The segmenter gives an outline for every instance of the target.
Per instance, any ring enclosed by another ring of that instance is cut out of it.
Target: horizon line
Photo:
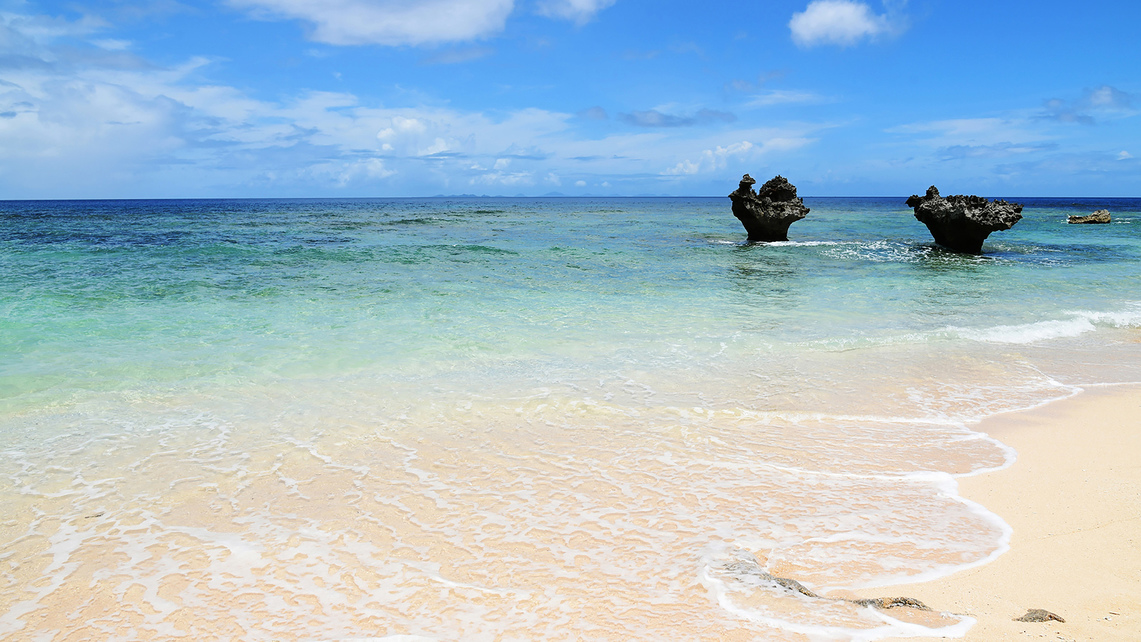
[[[617,199],[638,199],[655,198],[664,199],[729,198],[721,195],[660,195],[650,194],[628,195],[607,195],[585,194],[581,195],[553,194],[538,195],[439,194],[428,196],[200,196],[126,197],[79,197],[57,198],[0,198],[0,203],[113,201],[160,201],[225,200],[406,200],[463,199],[586,199],[590,198]],[[1141,196],[1057,196],[997,195],[984,198],[1025,199],[1064,199],[1085,200],[1114,199],[1141,200]],[[830,195],[804,195],[800,198],[825,199],[877,199],[898,198],[906,200],[911,195]]]

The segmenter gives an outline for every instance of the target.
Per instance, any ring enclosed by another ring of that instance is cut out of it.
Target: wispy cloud
[[[469,47],[471,48],[454,49],[438,52],[424,59],[422,63],[427,65],[440,64],[460,64],[480,59],[491,55],[496,51],[489,47]]]
[[[593,106],[589,108],[581,111],[576,114],[579,118],[587,120],[596,120],[600,121],[608,119],[608,115],[605,109],[599,106]]]
[[[333,45],[356,45],[417,46],[470,41],[493,36],[503,31],[507,18],[515,8],[515,0],[227,0],[231,6],[248,11],[255,18],[267,20],[300,20],[311,25],[310,39]],[[617,0],[540,0],[537,9],[540,14],[581,24],[588,22],[600,11],[612,5]]]
[[[1003,145],[1035,143],[1043,140],[1046,136],[1032,127],[1030,121],[1024,118],[1012,118],[985,117],[973,118],[951,119],[907,124],[887,129],[888,133],[915,135],[922,141],[935,147],[946,148],[958,146]]]
[[[97,39],[90,42],[92,44],[102,49],[110,51],[121,51],[129,49],[132,43],[128,40],[114,39]]]
[[[737,117],[732,113],[703,109],[692,115],[684,116],[666,113],[652,109],[644,111],[638,111],[620,114],[619,118],[625,123],[640,127],[660,128],[683,127],[720,122],[725,123],[737,121]]]
[[[1114,115],[1130,115],[1134,113],[1135,96],[1109,85],[1104,85],[1094,89],[1087,89],[1081,98],[1075,100],[1053,99],[1046,101],[1042,118],[1068,123],[1093,124],[1100,118],[1105,118]]]
[[[789,23],[793,41],[799,46],[806,47],[827,44],[846,46],[854,45],[861,40],[898,32],[904,28],[904,22],[898,11],[903,2],[888,3],[889,13],[877,14],[865,3],[854,0],[813,0],[803,12],[794,13]]]
[[[503,30],[506,19],[514,7],[514,0],[229,0],[231,5],[247,10],[260,19],[297,19],[309,23],[312,28],[310,37],[315,41],[338,45],[421,45],[468,41],[493,35]]]
[[[1006,142],[989,145],[956,145],[939,148],[936,153],[944,160],[959,160],[969,158],[999,158],[1053,150],[1058,148],[1057,143],[1017,144]]]
[[[758,90],[772,80],[778,79],[784,76],[784,71],[769,71],[758,75],[755,80],[735,79],[726,84],[725,88],[731,90],[745,92]]]
[[[816,103],[829,102],[829,99],[811,92],[792,90],[774,90],[753,96],[744,106],[754,108],[783,104],[808,103]]]
[[[597,13],[614,4],[616,0],[540,0],[538,7],[539,12],[544,15],[570,20],[580,25],[590,21]]]

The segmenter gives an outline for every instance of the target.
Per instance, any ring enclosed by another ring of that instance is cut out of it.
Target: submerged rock
[[[953,195],[945,198],[940,196],[936,187],[931,185],[923,198],[913,194],[905,203],[913,208],[916,218],[928,227],[936,243],[957,252],[976,254],[980,253],[984,241],[991,232],[1009,229],[1021,219],[1022,205],[1001,200],[990,201],[977,196]]]
[[[1107,224],[1111,222],[1111,215],[1108,210],[1104,209],[1096,211],[1089,215],[1083,216],[1068,216],[1068,224]]]
[[[749,241],[786,241],[790,225],[806,216],[810,210],[797,195],[796,187],[779,175],[765,183],[758,192],[754,192],[752,187],[756,182],[750,175],[745,174],[740,182],[738,189],[728,196],[732,201],[732,212],[741,221],[747,232]]]
[[[1029,622],[1039,622],[1056,621],[1064,623],[1065,621],[1061,616],[1043,609],[1029,609],[1026,614],[1018,618],[1014,618],[1014,621]]]
[[[754,555],[743,549],[739,549],[734,552],[732,561],[725,565],[725,570],[731,574],[740,577],[747,577],[776,585],[790,592],[799,594],[805,597],[838,602],[846,602],[860,606],[884,610],[896,608],[908,608],[924,611],[931,611],[932,609],[917,599],[906,597],[874,598],[863,599],[829,598],[818,595],[794,579],[776,576],[763,569]]]
[[[740,549],[734,553],[734,560],[725,566],[725,570],[734,575],[741,576],[750,576],[766,582],[773,583],[787,590],[812,598],[820,597],[802,584],[794,579],[778,577],[764,570],[754,556],[747,551]]]

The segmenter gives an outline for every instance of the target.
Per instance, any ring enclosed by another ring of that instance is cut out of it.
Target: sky
[[[0,0],[0,198],[377,197],[452,195],[725,196],[747,171],[761,182],[779,173],[797,185],[802,196],[907,196],[935,183],[941,192],[1005,196],[1141,196],[1141,3],[966,0],[704,0],[229,0],[128,2],[123,0]]]

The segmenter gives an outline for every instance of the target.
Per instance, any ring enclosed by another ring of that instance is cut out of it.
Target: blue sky
[[[466,193],[500,195],[725,195],[746,171],[762,180],[783,173],[806,195],[905,195],[921,192],[933,182],[944,193],[970,192],[996,196],[1141,196],[1141,6],[1133,2],[1087,3],[953,0],[778,0],[757,2],[606,0],[248,0],[126,2],[121,0],[49,2],[0,0],[0,198],[407,196]]]

